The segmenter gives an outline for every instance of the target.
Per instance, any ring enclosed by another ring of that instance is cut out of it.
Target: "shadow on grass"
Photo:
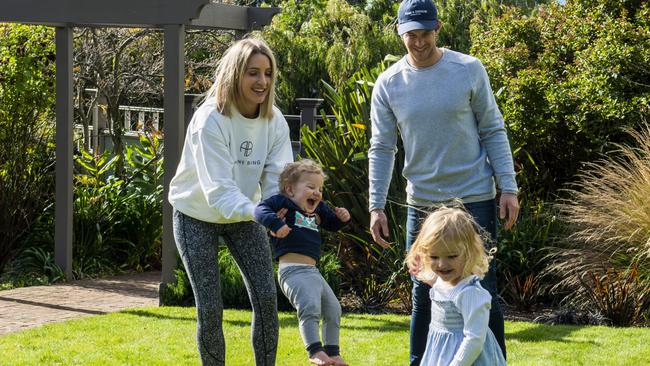
[[[196,322],[196,317],[176,316],[161,314],[155,312],[144,310],[127,310],[119,312],[122,314],[127,314],[142,317],[147,317],[159,319],[164,320],[172,320],[189,321]]]
[[[571,334],[584,328],[584,326],[568,325],[548,325],[536,323],[527,323],[528,327],[521,330],[508,332],[507,326],[505,336],[507,340],[514,340],[529,343],[553,341],[567,343],[575,343],[597,345],[597,342],[591,341],[577,341],[570,338]]]
[[[341,329],[357,330],[379,332],[408,331],[409,327],[409,322],[398,322],[379,318],[368,315],[359,316],[355,314],[353,315],[347,314],[341,321]],[[279,324],[281,328],[292,327],[298,327],[298,321],[295,314],[287,313],[279,313]],[[250,321],[237,320],[231,319],[224,319],[224,323],[239,327],[250,327]],[[361,325],[351,324],[350,320],[356,323],[364,323]]]

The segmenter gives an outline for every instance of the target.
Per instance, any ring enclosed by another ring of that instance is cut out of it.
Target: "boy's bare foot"
[[[333,365],[338,366],[348,366],[348,364],[344,361],[340,355],[336,355],[338,356],[332,356],[329,358],[333,361]]]
[[[334,365],[333,361],[325,352],[321,351],[319,351],[309,358],[309,361],[314,364],[317,365],[323,366]]]

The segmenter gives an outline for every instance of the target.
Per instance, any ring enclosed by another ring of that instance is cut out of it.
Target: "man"
[[[398,130],[403,141],[405,158],[402,174],[407,180],[407,198],[408,208],[406,245],[408,250],[415,239],[421,221],[434,206],[457,198],[491,236],[495,245],[497,226],[496,184],[501,191],[498,213],[506,230],[510,229],[517,219],[519,208],[513,161],[501,114],[495,101],[486,71],[479,60],[470,56],[436,46],[436,39],[442,23],[437,19],[437,9],[431,0],[404,0],[399,6],[397,30],[407,50],[407,54],[378,77],[373,90],[371,109],[372,136],[369,157],[370,226],[374,240],[384,248],[389,247],[387,218],[383,210],[394,164]],[[419,365],[426,343],[430,314],[429,286],[413,278],[413,305],[410,348],[411,365]],[[489,273],[481,283],[493,296],[489,325],[505,355],[503,315],[497,298],[495,261],[491,261]]]

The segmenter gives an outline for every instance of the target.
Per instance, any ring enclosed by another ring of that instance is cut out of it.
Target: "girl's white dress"
[[[430,291],[430,296],[432,301],[431,318],[426,348],[421,365],[426,366],[459,366],[463,365],[488,366],[496,366],[507,365],[492,331],[488,327],[489,315],[491,304],[491,294],[480,285],[478,277],[472,275],[463,279],[455,286],[450,286],[439,279],[434,283]]]

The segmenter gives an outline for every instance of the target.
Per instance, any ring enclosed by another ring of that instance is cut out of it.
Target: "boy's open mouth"
[[[316,201],[317,200],[309,198],[311,199],[307,199],[307,203],[310,207],[314,207],[316,203]]]

